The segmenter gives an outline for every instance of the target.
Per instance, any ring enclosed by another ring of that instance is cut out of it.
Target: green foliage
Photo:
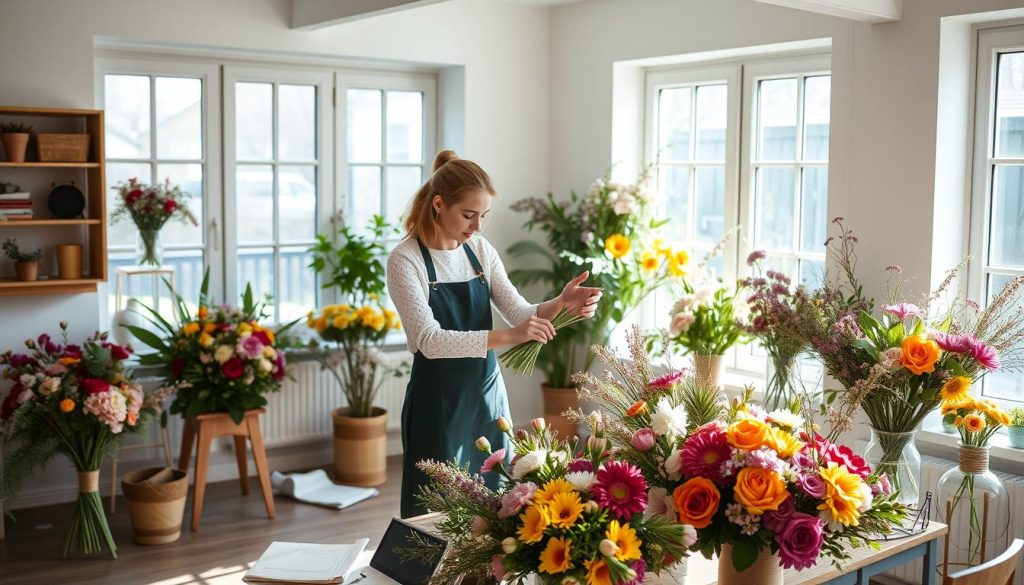
[[[16,262],[35,262],[39,260],[41,256],[41,250],[38,249],[30,252],[21,250],[18,246],[15,239],[9,238],[2,244],[5,254],[12,260]]]
[[[320,275],[323,289],[334,288],[352,304],[364,304],[370,300],[375,300],[384,294],[386,286],[385,267],[384,263],[387,253],[383,243],[387,235],[398,234],[397,228],[390,226],[382,216],[374,215],[369,223],[370,237],[355,233],[349,226],[344,226],[338,231],[339,241],[337,247],[326,234],[317,234],[317,244],[308,250],[313,254],[313,260],[309,266]]]
[[[22,133],[33,134],[34,130],[32,126],[27,124],[14,122],[0,124],[0,134],[5,134]]]
[[[1024,407],[1014,407],[1009,410],[1010,422],[1009,426],[1014,427],[1024,427]]]

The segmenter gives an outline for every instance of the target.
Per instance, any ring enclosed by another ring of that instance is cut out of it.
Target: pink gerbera
[[[504,461],[506,454],[506,449],[502,448],[495,451],[489,456],[485,460],[480,469],[480,473],[487,473],[491,471],[496,467],[500,468]]]
[[[597,472],[595,484],[591,488],[591,494],[598,504],[609,511],[611,515],[619,519],[628,521],[634,514],[644,511],[647,504],[647,483],[638,468],[626,462],[618,461],[613,461],[608,463]]]
[[[967,342],[969,351],[972,357],[983,367],[988,370],[993,371],[999,369],[999,358],[996,350],[973,336],[969,336]]]
[[[942,350],[955,353],[968,353],[970,350],[970,345],[967,336],[954,334],[942,333],[935,333],[930,336]]]
[[[924,315],[924,311],[919,307],[912,303],[901,302],[901,303],[890,305],[885,305],[883,308],[884,311],[896,317],[901,321],[906,319],[909,317],[920,317]]]
[[[684,376],[686,370],[681,370],[663,375],[650,381],[648,384],[649,389],[654,390],[660,390],[672,388],[672,387],[680,382]]]
[[[730,458],[731,452],[726,440],[726,433],[715,425],[707,425],[701,428],[684,443],[681,452],[681,461],[683,473],[687,477],[702,477],[721,484],[725,479],[722,472],[722,464]]]

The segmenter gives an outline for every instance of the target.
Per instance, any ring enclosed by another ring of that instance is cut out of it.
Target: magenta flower
[[[746,262],[748,266],[753,266],[757,262],[766,258],[767,254],[764,250],[754,250],[747,256]]]
[[[594,472],[593,464],[589,459],[578,458],[571,461],[568,465],[567,472]]]
[[[263,354],[264,346],[257,337],[250,335],[241,338],[237,345],[236,350],[239,354],[251,360],[260,358]]]
[[[656,436],[653,430],[649,428],[644,428],[635,432],[630,439],[630,443],[632,447],[641,452],[645,452],[651,449],[654,445],[656,440]]]
[[[819,474],[812,472],[798,474],[797,484],[802,491],[811,498],[823,498],[826,491],[826,486],[824,481]]]
[[[495,451],[486,458],[480,469],[480,473],[487,473],[493,471],[496,467],[500,469],[504,461],[506,454],[506,449],[502,448]]]
[[[969,353],[970,347],[968,336],[944,333],[934,333],[930,336],[942,350],[955,353]]]
[[[766,528],[775,532],[779,532],[783,526],[787,523],[795,512],[795,505],[794,498],[791,496],[785,499],[779,506],[777,510],[769,510],[764,513],[763,517],[763,524]]]
[[[647,566],[645,561],[641,558],[632,562],[629,566],[636,574],[635,578],[625,583],[625,585],[642,585],[646,575]]]
[[[498,518],[507,518],[515,516],[531,501],[539,487],[532,482],[526,482],[517,485],[506,493],[501,499],[501,507],[497,514]]]
[[[695,432],[684,444],[681,451],[681,459],[682,471],[686,477],[703,477],[720,484],[724,482],[725,478],[722,469],[722,464],[728,460],[731,454],[726,438],[726,433],[715,425],[706,425]]]
[[[495,554],[491,560],[491,570],[495,578],[500,581],[504,580],[507,573],[502,560],[502,556]]]
[[[894,316],[902,321],[910,317],[922,317],[924,314],[923,310],[915,304],[903,302],[893,305],[885,305],[883,308],[884,311]]]
[[[668,389],[679,383],[685,374],[685,370],[681,370],[663,375],[652,380],[648,384],[649,389],[656,390]]]
[[[786,568],[806,569],[815,565],[823,544],[823,527],[818,518],[807,514],[797,512],[792,514],[787,522],[775,534],[779,549],[781,565]]]
[[[996,371],[999,367],[999,360],[997,351],[992,347],[972,336],[967,339],[970,354],[981,366],[990,371]]]
[[[643,511],[647,504],[647,483],[639,469],[629,463],[621,461],[611,461],[598,470],[595,483],[591,489],[591,495],[602,507],[608,510],[613,517],[627,521],[635,514]]]

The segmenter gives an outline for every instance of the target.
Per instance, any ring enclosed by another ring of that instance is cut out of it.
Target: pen
[[[359,573],[360,576],[354,580],[349,583],[353,584],[357,583],[361,581],[367,577],[364,573]]]

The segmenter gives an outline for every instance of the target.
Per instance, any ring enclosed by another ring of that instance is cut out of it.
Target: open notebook
[[[360,539],[350,544],[313,544],[274,541],[244,576],[243,581],[250,582],[329,584],[343,584],[356,563],[357,559],[368,544],[368,539]]]

